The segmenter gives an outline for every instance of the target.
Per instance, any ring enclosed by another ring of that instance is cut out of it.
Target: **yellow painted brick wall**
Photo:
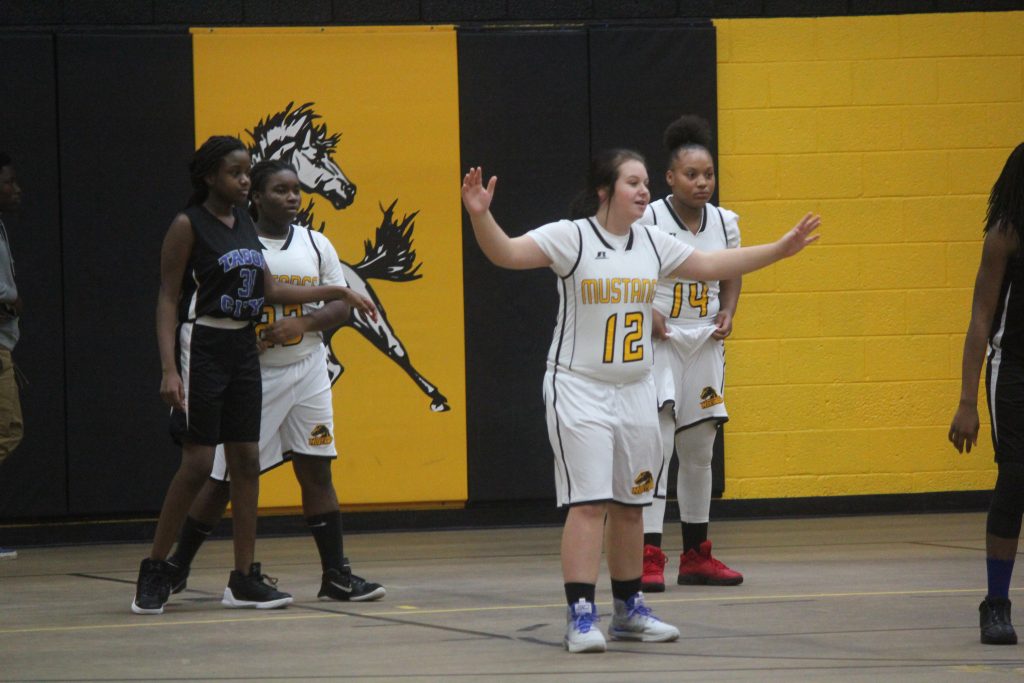
[[[995,476],[985,407],[979,448],[970,455],[958,455],[944,438],[958,398],[961,351],[979,255],[987,195],[1010,150],[1024,138],[1024,12],[718,21],[719,170],[722,205],[738,212],[745,244],[770,241],[808,210],[824,216],[823,241],[801,257],[746,277],[732,340],[728,346],[727,496],[733,499],[989,489]]]

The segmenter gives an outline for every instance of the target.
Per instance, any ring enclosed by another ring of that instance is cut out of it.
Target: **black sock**
[[[612,579],[611,582],[613,597],[618,600],[625,601],[637,593],[641,591],[641,577],[629,580],[620,580]]]
[[[662,541],[662,533],[644,533],[644,545],[651,545],[660,548]]]
[[[692,523],[682,522],[683,553],[687,552],[691,549],[699,552],[699,547],[703,542],[707,540],[708,527],[708,523]]]
[[[566,598],[569,605],[575,605],[581,598],[590,603],[595,603],[596,586],[594,584],[580,583],[565,583],[564,586]]]
[[[306,518],[308,527],[314,538],[319,552],[324,573],[329,569],[341,569],[344,565],[342,518],[341,511],[334,511]]]
[[[181,567],[189,567],[202,544],[212,532],[212,527],[188,516],[184,523],[174,552],[170,559],[173,563]]]

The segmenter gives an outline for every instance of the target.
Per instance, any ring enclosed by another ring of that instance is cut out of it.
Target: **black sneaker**
[[[180,562],[173,557],[167,561],[167,567],[171,584],[171,593],[176,594],[182,592],[187,586],[187,580],[190,573],[190,567]]]
[[[277,580],[262,574],[260,563],[252,563],[248,574],[244,574],[235,569],[231,572],[228,585],[225,589],[221,603],[229,607],[253,607],[259,609],[272,609],[286,606],[292,602],[292,595],[276,590]]]
[[[1007,645],[1017,644],[1017,636],[1011,622],[1011,600],[1004,598],[998,598],[986,597],[979,606],[981,639],[982,644]]]
[[[132,611],[137,614],[162,614],[171,592],[171,585],[166,561],[146,559],[141,562],[137,582],[137,590],[131,606]]]
[[[321,588],[318,594],[318,598],[326,600],[355,601],[371,601],[379,599],[385,596],[386,592],[385,588],[377,583],[368,582],[356,575],[352,574],[350,566],[346,564],[340,569],[329,569],[323,574]]]

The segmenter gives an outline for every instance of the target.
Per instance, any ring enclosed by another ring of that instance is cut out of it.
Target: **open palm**
[[[482,183],[482,167],[474,167],[465,175],[462,187],[462,197],[465,208],[472,215],[479,215],[488,211],[493,198],[497,177],[492,175],[486,187]]]

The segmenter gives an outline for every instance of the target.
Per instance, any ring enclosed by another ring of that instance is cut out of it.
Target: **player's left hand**
[[[948,435],[948,439],[959,452],[963,453],[965,448],[969,454],[973,445],[977,445],[977,440],[980,424],[977,406],[966,403],[960,403],[952,421]]]
[[[732,330],[732,315],[727,311],[722,310],[716,315],[715,322],[715,330],[712,334],[712,338],[719,340],[723,340],[731,334]]]
[[[814,214],[808,213],[788,232],[777,242],[782,251],[782,257],[791,257],[798,253],[804,248],[820,238],[820,234],[814,234],[821,222],[821,217]]]
[[[303,319],[299,317],[286,317],[276,321],[264,329],[261,341],[266,343],[267,346],[274,345],[283,344],[287,342],[294,342],[299,338],[307,331]]]
[[[352,309],[360,311],[374,322],[378,321],[378,314],[377,307],[371,299],[349,288],[343,288],[346,290],[340,300],[344,301],[349,304]]]

